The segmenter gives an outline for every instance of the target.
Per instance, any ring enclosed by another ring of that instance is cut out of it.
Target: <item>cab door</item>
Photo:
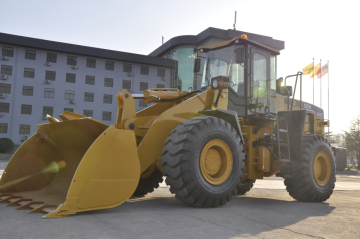
[[[246,114],[246,97],[245,70],[245,66],[240,64],[233,61],[233,62],[229,71],[230,83],[229,91],[228,96],[228,109],[231,110],[236,111],[239,117],[244,117]],[[235,52],[233,58],[234,60],[235,58]]]
[[[266,114],[270,112],[270,88],[271,84],[270,77],[270,54],[254,47],[251,47],[250,50],[250,70],[249,68],[250,76],[248,79],[248,88],[247,113],[248,115],[261,113]]]

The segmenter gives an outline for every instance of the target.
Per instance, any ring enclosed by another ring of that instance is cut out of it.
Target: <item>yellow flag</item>
[[[302,69],[303,73],[303,75],[307,75],[313,72],[314,70],[314,64],[313,62],[311,63],[304,68]]]

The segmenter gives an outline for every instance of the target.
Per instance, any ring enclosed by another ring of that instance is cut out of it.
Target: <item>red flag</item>
[[[320,64],[322,63],[320,63],[316,65],[314,69],[314,75],[317,75],[321,70],[321,65]]]
[[[317,77],[319,80],[322,76],[322,73],[321,68],[317,75]]]

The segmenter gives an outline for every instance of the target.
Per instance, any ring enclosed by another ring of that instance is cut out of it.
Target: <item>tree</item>
[[[360,170],[360,117],[359,115],[352,121],[349,132],[345,131],[343,135],[344,139],[344,145],[343,145],[347,150],[347,154],[348,158],[353,166],[357,166],[357,169]]]
[[[332,132],[328,132],[330,133],[325,133],[325,137],[332,146],[341,146],[343,144],[342,139],[342,135],[340,134],[335,134]]]

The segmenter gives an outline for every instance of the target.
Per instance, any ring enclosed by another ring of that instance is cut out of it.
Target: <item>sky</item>
[[[285,41],[285,48],[278,57],[278,77],[295,74],[315,59],[315,64],[319,63],[321,58],[323,65],[329,60],[330,102],[330,131],[338,133],[348,129],[352,120],[360,114],[360,108],[358,104],[360,95],[360,79],[354,71],[360,67],[357,59],[360,54],[358,26],[360,22],[359,3],[347,0],[337,1],[308,0],[296,1],[274,0],[225,0],[219,1],[209,0],[159,1],[147,0],[130,1],[108,0],[97,1],[91,0],[66,0],[56,1],[34,0],[0,0],[1,17],[0,22],[0,32],[55,41],[147,55],[161,45],[163,36],[166,41],[174,37],[182,35],[196,35],[209,27],[224,29],[233,29],[234,14],[237,10],[237,18],[236,29],[242,31],[273,37],[275,39]],[[312,103],[313,99],[313,80],[308,76],[303,76],[303,100]],[[322,78],[322,107],[328,119],[327,89],[328,75]],[[320,81],[315,77],[315,104],[320,106]],[[300,95],[297,91],[295,98]]]

